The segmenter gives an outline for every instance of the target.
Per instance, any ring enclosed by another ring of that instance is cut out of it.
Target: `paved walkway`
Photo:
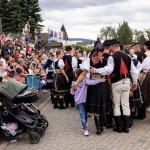
[[[140,120],[136,121],[129,134],[123,133],[122,134],[113,132],[112,129],[105,129],[103,133],[99,136],[95,134],[95,130],[94,121],[92,118],[89,118],[89,126],[90,136],[88,137],[84,137],[82,132],[78,113],[76,109],[77,108],[69,108],[65,110],[60,110],[58,109],[54,110],[50,101],[48,101],[48,103],[43,107],[42,112],[46,116],[49,121],[49,126],[44,137],[41,140],[39,144],[33,145],[29,143],[27,135],[23,135],[23,136],[19,138],[17,143],[11,143],[3,142],[5,143],[2,143],[7,145],[5,148],[0,146],[0,150],[22,150],[20,149],[27,150],[118,150],[150,150],[150,114],[148,114],[148,117],[144,120]]]

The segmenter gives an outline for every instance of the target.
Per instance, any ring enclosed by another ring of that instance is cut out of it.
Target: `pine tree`
[[[118,39],[121,43],[122,44],[124,45],[131,44],[133,40],[133,33],[131,28],[129,27],[128,22],[124,21],[121,25],[120,23],[117,31]]]
[[[64,40],[68,40],[68,35],[66,30],[64,24],[62,24],[61,30],[63,33],[63,38]]]
[[[8,7],[8,0],[0,0],[0,16],[2,28],[3,28],[3,24],[5,27],[5,23],[7,18],[6,15],[7,17]]]
[[[20,5],[22,9],[22,13],[24,22],[25,22],[25,24],[28,19],[30,23],[30,28],[31,26],[30,31],[33,35],[34,34],[35,28],[39,30],[42,30],[40,29],[44,26],[40,25],[40,22],[42,22],[42,19],[40,14],[41,8],[39,6],[39,1],[37,0],[21,0]]]
[[[21,33],[28,19],[30,23],[30,30],[32,34],[34,34],[35,28],[39,30],[44,26],[40,25],[40,21],[41,23],[42,21],[40,13],[41,10],[39,6],[39,1],[37,0],[0,0],[0,17],[2,17],[2,21],[3,31],[9,33],[7,32],[17,33]]]
[[[8,0],[0,0],[0,17],[4,17],[4,14],[5,16],[7,12],[7,8]]]
[[[24,24],[22,13],[22,10],[20,6],[20,0],[10,0],[9,3],[9,7],[6,17],[7,17],[6,21],[7,20],[6,24],[5,29],[7,32],[16,33],[21,33],[23,28]]]

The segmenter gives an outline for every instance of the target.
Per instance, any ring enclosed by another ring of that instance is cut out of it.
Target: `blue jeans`
[[[86,103],[84,102],[85,103],[81,103],[77,105],[80,116],[80,121],[81,119],[82,126],[84,130],[87,129],[87,116]]]

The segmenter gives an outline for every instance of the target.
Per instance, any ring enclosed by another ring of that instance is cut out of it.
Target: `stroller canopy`
[[[18,82],[18,81],[14,79],[10,79],[10,80],[1,84],[0,85],[0,93],[4,94],[6,96],[11,99],[13,99],[15,97],[22,91],[26,88],[27,88],[27,85],[23,84],[24,83]]]

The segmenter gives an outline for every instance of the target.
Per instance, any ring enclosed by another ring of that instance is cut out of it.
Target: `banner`
[[[64,36],[62,31],[58,32],[53,30],[50,30],[49,33],[49,37],[52,38],[63,39]]]
[[[50,38],[51,38],[55,37],[53,36],[54,34],[53,35],[53,30],[50,30]]]
[[[59,39],[63,39],[63,32],[61,32],[63,31],[59,32]]]

